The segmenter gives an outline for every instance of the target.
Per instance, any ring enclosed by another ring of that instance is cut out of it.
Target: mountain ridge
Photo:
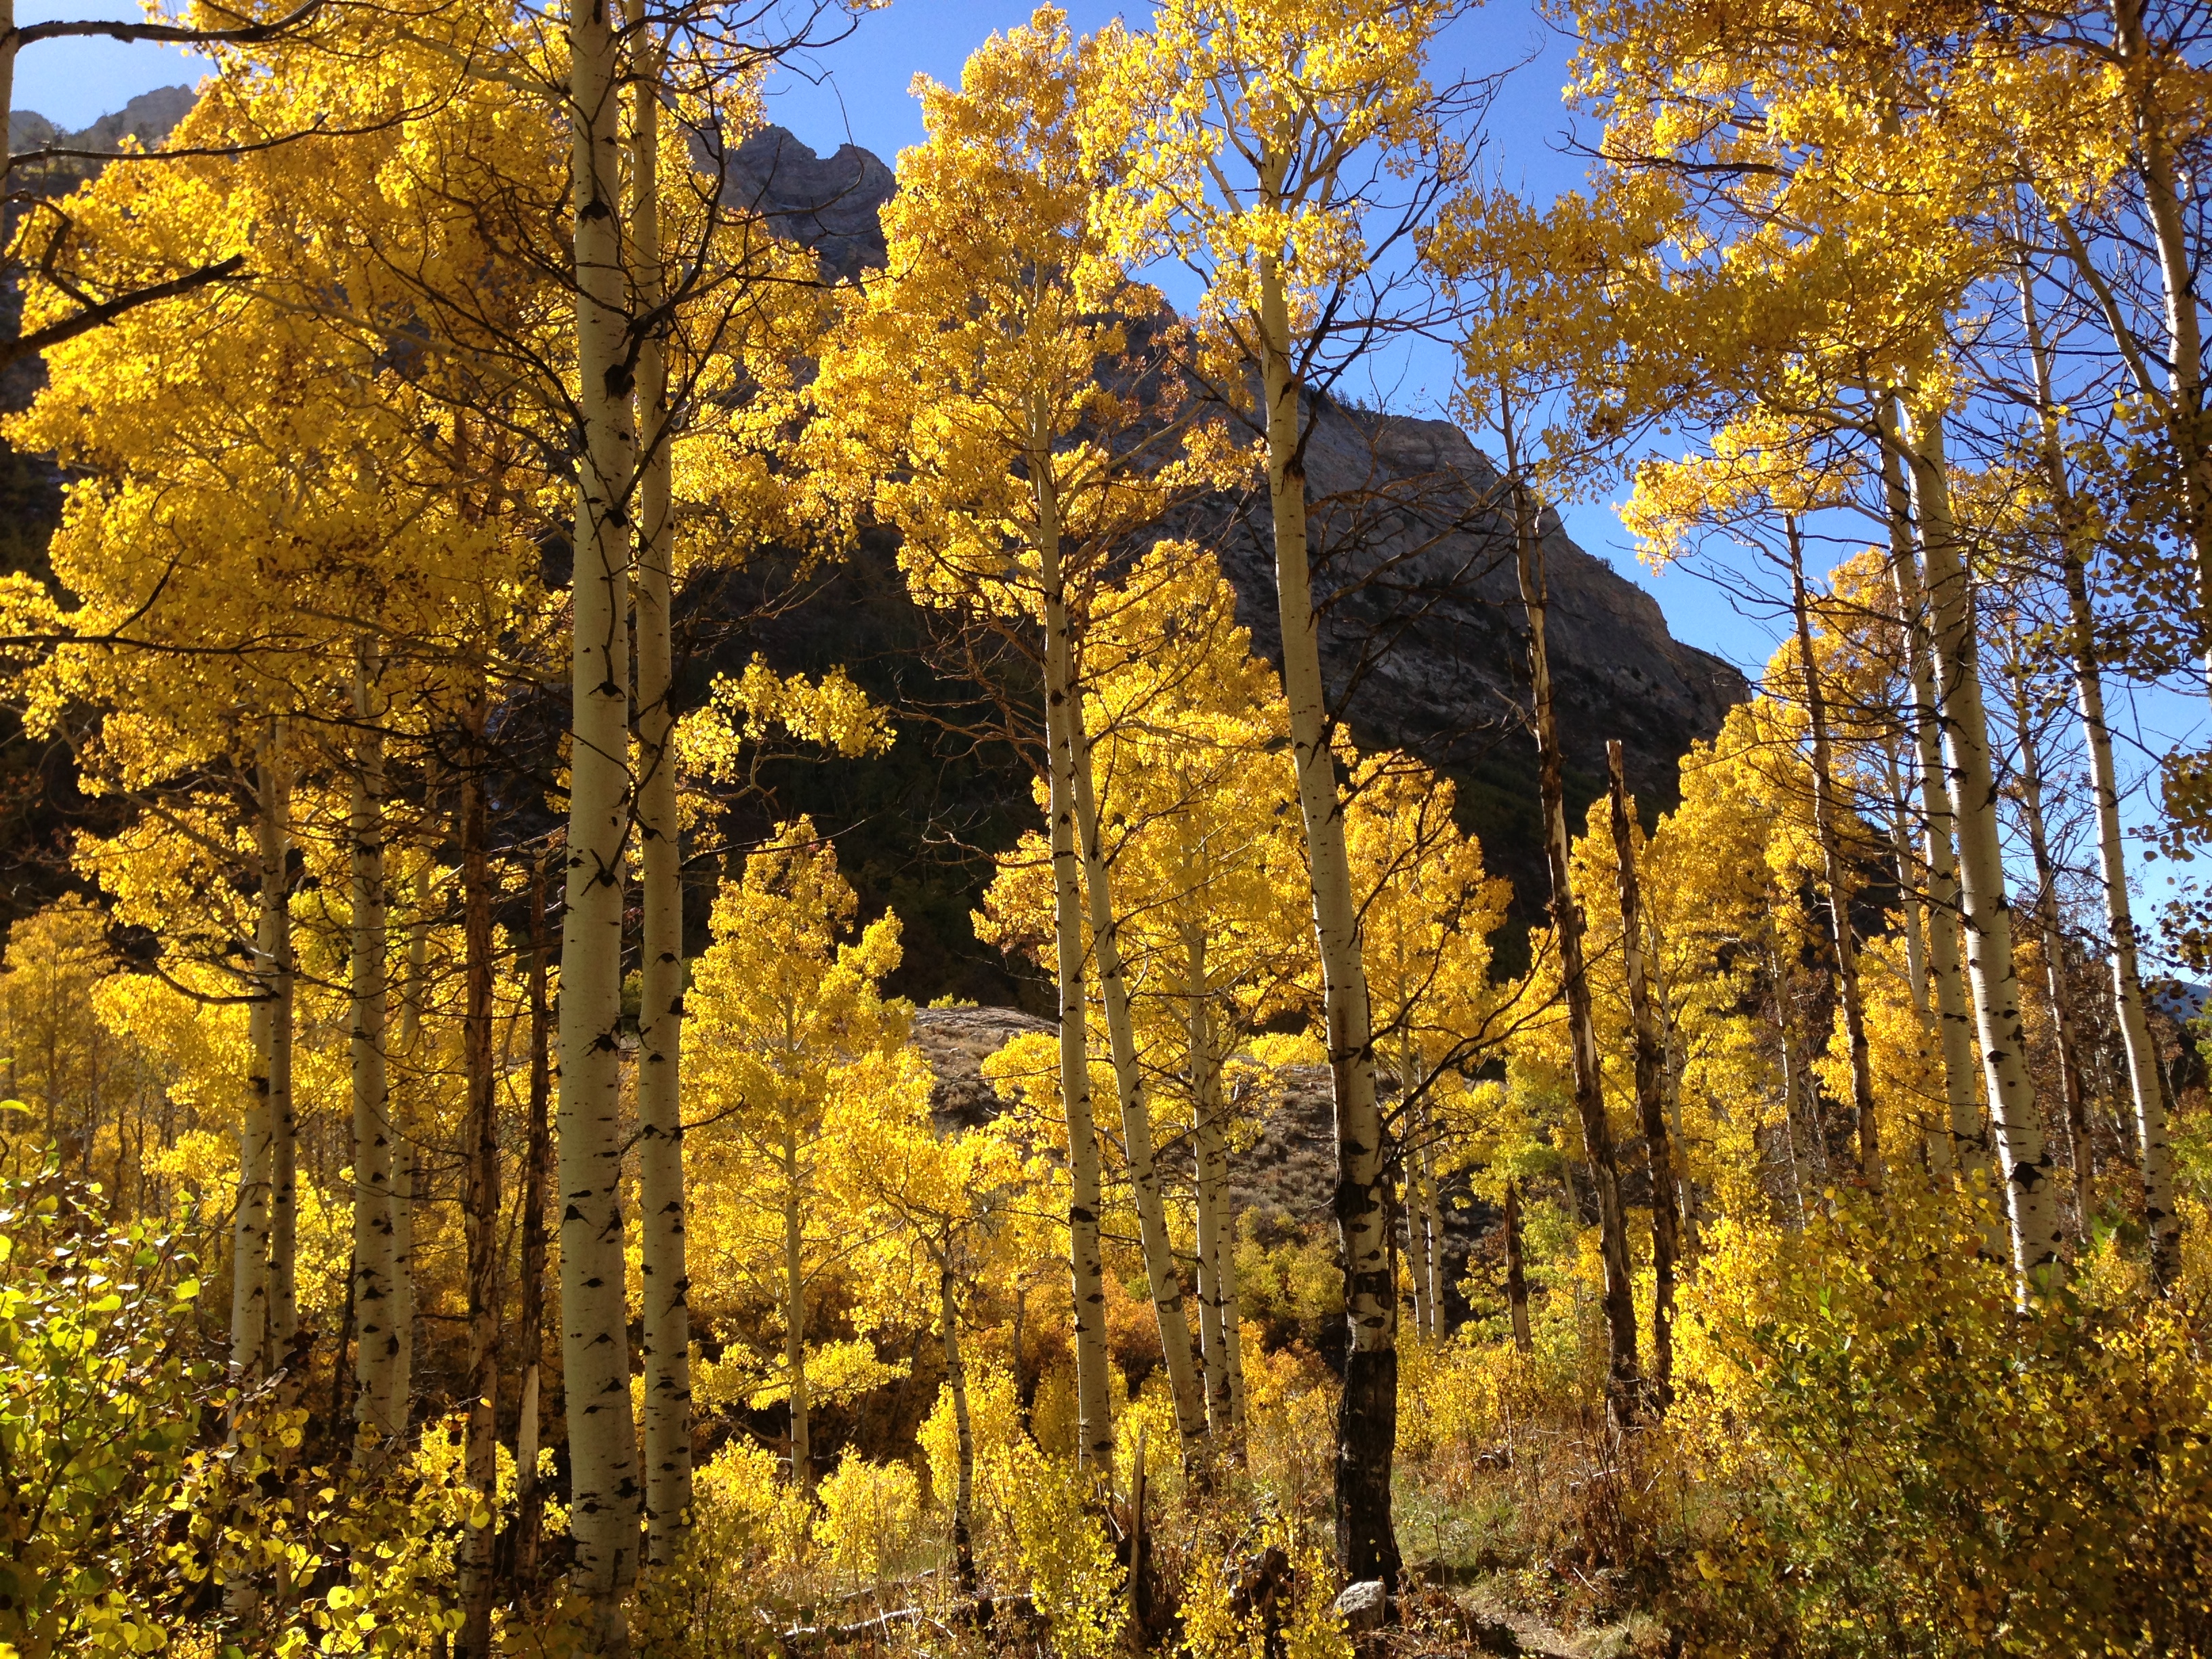
[[[1364,747],[1406,749],[1455,781],[1462,825],[1482,839],[1489,867],[1514,884],[1516,921],[1537,921],[1547,887],[1537,817],[1534,753],[1526,725],[1526,641],[1497,465],[1451,423],[1361,410],[1316,396],[1309,454],[1326,682],[1355,739]],[[1750,691],[1741,675],[1723,659],[1674,639],[1656,599],[1576,544],[1550,511],[1542,520],[1570,811],[1578,816],[1603,787],[1605,740],[1619,737],[1646,819],[1675,802],[1678,760]],[[1022,973],[994,967],[966,921],[989,877],[991,854],[1034,811],[1019,757],[929,746],[929,756],[836,787],[823,819],[854,823],[863,903],[897,906],[913,921],[906,994],[1035,998]],[[881,158],[850,143],[823,157],[785,127],[757,130],[718,159],[725,200],[766,215],[775,228],[816,252],[830,279],[849,279],[886,263],[879,215],[897,182]],[[772,655],[839,661],[874,647],[887,690],[915,676],[897,661],[921,649],[927,630],[896,577],[893,543],[872,536],[820,599],[830,614],[799,618],[761,641]],[[1203,504],[1190,526],[1218,552],[1257,650],[1280,664],[1266,505],[1248,497]],[[155,148],[191,106],[191,88],[158,88],[76,134],[28,110],[10,117],[10,146],[113,149],[125,137]],[[42,566],[44,535],[58,506],[58,480],[42,458],[15,457],[24,546],[11,549],[10,568]],[[1500,965],[1512,967],[1520,945],[1509,927]],[[21,830],[5,826],[0,837],[21,848]],[[691,602],[717,603],[710,583]],[[929,777],[932,765],[968,775]]]

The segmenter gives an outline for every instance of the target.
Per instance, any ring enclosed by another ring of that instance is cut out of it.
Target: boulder
[[[1348,1632],[1356,1638],[1381,1629],[1389,1618],[1389,1598],[1383,1582],[1378,1579],[1355,1583],[1347,1586],[1336,1599],[1333,1609],[1344,1621]]]

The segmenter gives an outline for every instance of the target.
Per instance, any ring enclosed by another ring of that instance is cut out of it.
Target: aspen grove
[[[0,1656],[761,1656],[1440,1659],[1460,1655],[2212,1656],[2212,904],[2191,874],[2212,845],[2212,446],[2203,290],[2212,252],[2212,12],[2200,1],[1552,0],[1571,189],[1516,185],[1514,20],[1462,0],[1133,0],[1119,18],[954,5],[965,66],[912,81],[918,143],[821,157],[775,120],[780,88],[834,76],[916,0],[162,1],[137,22],[17,21],[0,0],[0,105],[57,40],[183,44],[209,70],[159,132],[98,142],[11,109],[0,305]],[[1656,605],[1568,535],[1613,524],[1659,594],[1733,607],[1767,656],[1735,667],[1673,640]]]

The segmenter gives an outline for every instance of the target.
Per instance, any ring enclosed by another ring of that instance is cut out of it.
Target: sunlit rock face
[[[1308,465],[1324,672],[1329,692],[1362,746],[1403,748],[1451,775],[1461,787],[1462,821],[1482,838],[1492,868],[1513,878],[1524,916],[1542,902],[1547,889],[1537,824],[1534,741],[1527,724],[1527,646],[1504,490],[1498,465],[1450,422],[1376,414],[1324,399],[1309,407]],[[1603,787],[1606,741],[1618,738],[1646,819],[1676,799],[1676,765],[1692,741],[1716,734],[1729,706],[1749,696],[1742,674],[1717,657],[1673,639],[1656,601],[1605,562],[1580,548],[1548,509],[1540,520],[1550,606],[1547,627],[1572,822]],[[875,211],[896,188],[882,161],[849,144],[825,160],[781,128],[766,128],[735,151],[728,194],[762,205],[780,228],[812,244],[840,275],[880,265],[885,255]],[[1180,525],[1218,551],[1258,648],[1280,662],[1269,523],[1263,494],[1206,504]]]

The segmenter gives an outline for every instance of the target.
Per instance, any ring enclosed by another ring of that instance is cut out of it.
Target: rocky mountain
[[[1465,825],[1481,837],[1490,866],[1514,880],[1522,919],[1534,916],[1546,890],[1536,817],[1533,743],[1525,728],[1525,641],[1495,465],[1449,423],[1381,415],[1322,398],[1313,406],[1310,465],[1328,684],[1363,746],[1407,748],[1456,781]],[[907,924],[908,964],[896,988],[925,1001],[943,994],[1043,1006],[1042,982],[975,944],[968,920],[999,851],[1033,815],[1027,768],[1015,752],[961,729],[961,703],[981,694],[946,678],[930,660],[931,622],[908,601],[887,541],[875,539],[844,566],[816,577],[813,600],[762,625],[730,661],[702,657],[686,678],[696,689],[757,646],[785,668],[847,663],[877,696],[931,714],[909,723],[892,756],[859,763],[771,769],[776,814],[810,810],[838,839],[866,907],[896,906]],[[1577,816],[1602,786],[1604,740],[1620,738],[1647,817],[1674,800],[1676,761],[1747,689],[1727,664],[1673,639],[1651,598],[1581,548],[1547,514],[1545,548],[1552,601],[1551,641],[1568,750],[1570,809]],[[884,264],[878,212],[896,185],[883,160],[850,143],[823,157],[786,129],[769,127],[720,158],[724,193],[814,249],[834,279]],[[74,791],[28,756],[15,757],[0,803],[0,908],[12,913],[39,902],[55,878],[46,862],[57,797]],[[1186,526],[1217,550],[1259,649],[1279,654],[1265,501],[1211,502]],[[191,89],[176,86],[146,94],[78,133],[25,111],[10,118],[11,148],[112,149],[126,136],[155,146],[191,106]],[[58,502],[58,479],[43,459],[0,453],[7,568],[39,571]],[[744,615],[746,607],[710,580],[684,600],[694,616]],[[695,914],[702,935],[712,870],[702,870]],[[11,404],[29,395],[26,380],[5,388]],[[1498,941],[1510,964],[1517,940]]]
[[[1528,652],[1498,467],[1450,423],[1370,412],[1324,398],[1311,410],[1309,475],[1327,687],[1362,746],[1405,748],[1454,778],[1466,826],[1482,837],[1490,867],[1513,878],[1522,914],[1531,916],[1547,890],[1536,810],[1534,741],[1526,724]],[[1550,605],[1548,637],[1566,751],[1568,803],[1576,820],[1604,785],[1606,740],[1621,739],[1630,778],[1647,819],[1676,799],[1676,765],[1692,741],[1716,733],[1729,706],[1749,696],[1743,676],[1719,658],[1673,639],[1656,601],[1567,536],[1555,513],[1545,512],[1543,544]],[[880,160],[848,143],[826,161],[781,127],[754,135],[738,152],[730,193],[769,204],[780,226],[816,246],[827,269],[842,273],[882,265],[886,254],[873,211],[896,187]],[[1256,646],[1279,663],[1269,528],[1264,501],[1215,502],[1189,526],[1218,552]]]
[[[191,88],[173,85],[142,94],[82,130],[67,132],[44,115],[28,110],[11,110],[9,119],[9,146],[11,155],[19,156],[43,149],[116,152],[128,137],[147,150],[155,148],[191,109],[197,95]],[[88,163],[53,163],[51,173],[42,172],[40,177],[72,184],[88,170]]]
[[[848,143],[825,159],[781,126],[771,126],[750,135],[729,155],[722,196],[732,204],[764,215],[776,231],[814,250],[832,278],[843,281],[884,263],[884,240],[877,214],[896,188],[891,168],[872,153]]]

